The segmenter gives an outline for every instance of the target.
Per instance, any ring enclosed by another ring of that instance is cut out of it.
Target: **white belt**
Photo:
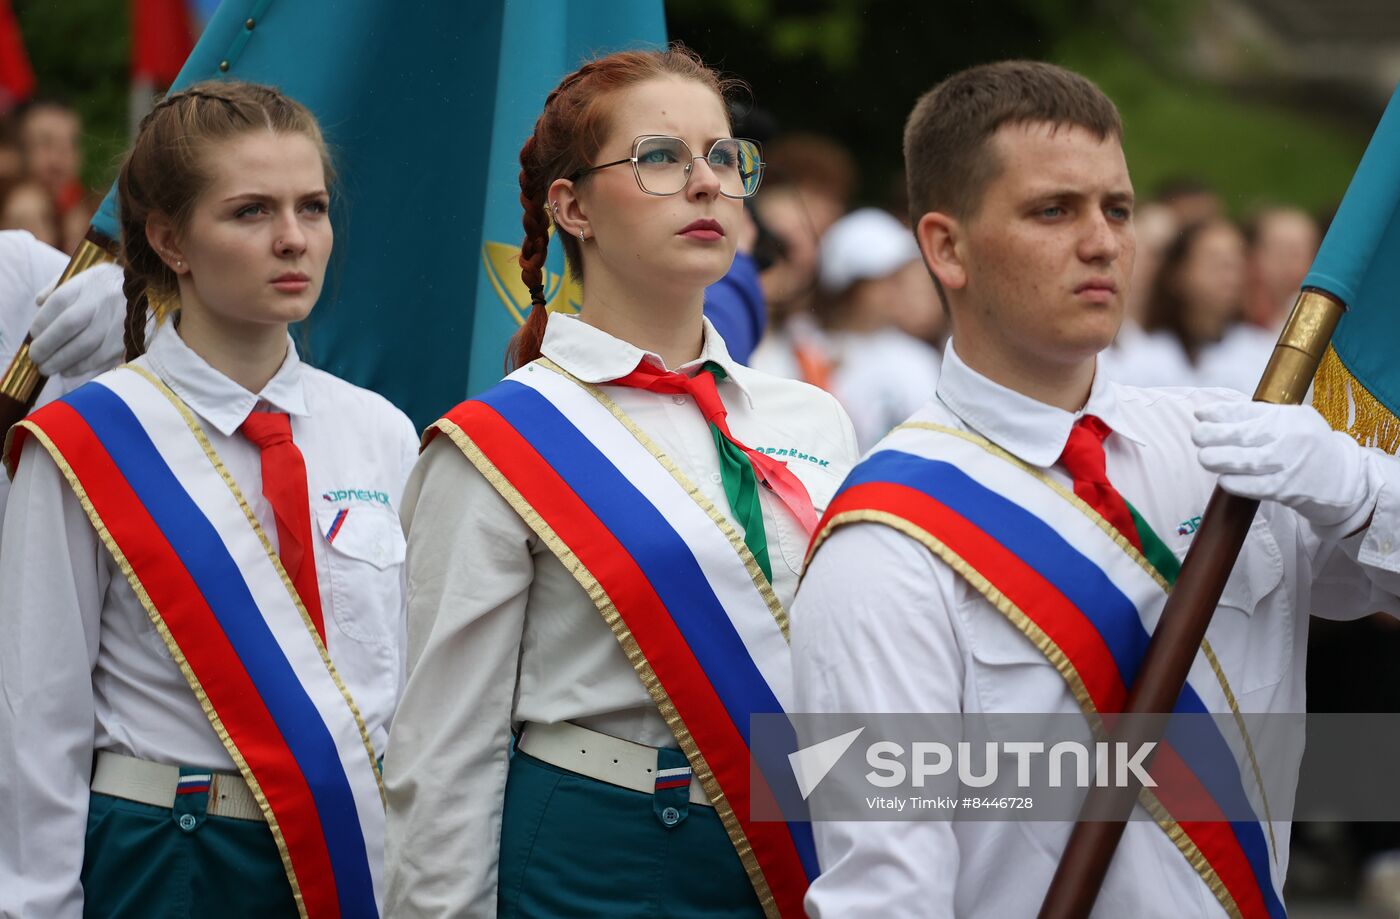
[[[569,722],[551,724],[527,723],[517,744],[518,750],[549,764],[583,776],[648,794],[654,793],[657,767],[657,752],[655,748],[591,730]],[[708,796],[698,779],[692,777],[689,792],[690,804],[712,806]]]
[[[174,805],[180,780],[180,769],[176,766],[151,762],[107,751],[99,751],[90,790],[98,793],[159,807],[170,808]],[[265,821],[265,817],[251,790],[240,775],[211,773],[207,810],[207,814],[254,821]]]

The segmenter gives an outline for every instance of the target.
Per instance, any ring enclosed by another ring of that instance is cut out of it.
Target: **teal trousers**
[[[586,778],[516,752],[511,761],[505,798],[499,869],[498,919],[584,919],[588,917],[632,919],[762,919],[763,913],[746,873],[717,814],[712,807],[689,804],[685,788],[646,794]],[[686,763],[679,751],[662,750],[659,769]]]
[[[276,844],[267,823],[204,814],[207,794],[186,795],[177,800],[175,808],[162,808],[99,794],[91,794],[82,880],[85,904],[84,915],[92,919],[296,919],[298,913]]]

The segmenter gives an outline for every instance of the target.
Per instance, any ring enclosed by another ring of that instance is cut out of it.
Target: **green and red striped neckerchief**
[[[1111,429],[1101,418],[1086,414],[1075,422],[1059,462],[1072,477],[1075,494],[1096,510],[1144,556],[1171,586],[1179,575],[1180,565],[1176,557],[1134,507],[1113,487],[1106,474],[1106,460],[1103,444]]]
[[[782,463],[741,443],[729,430],[726,409],[719,395],[715,380],[728,378],[726,372],[715,362],[707,361],[693,377],[675,371],[663,371],[643,359],[634,371],[608,383],[667,394],[692,396],[710,428],[717,450],[723,487],[734,517],[743,529],[745,543],[771,584],[772,571],[758,490],[759,483],[769,488],[795,516],[809,536],[815,528],[817,519],[809,493],[799,479]]]

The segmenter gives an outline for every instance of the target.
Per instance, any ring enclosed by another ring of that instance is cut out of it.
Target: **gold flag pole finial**
[[[1228,494],[1216,486],[1157,625],[1121,711],[1130,717],[1172,712],[1260,502]],[[1141,787],[1132,782],[1122,786],[1096,786],[1089,791],[1038,914],[1038,919],[1086,919],[1090,914]],[[1347,305],[1329,293],[1309,288],[1301,291],[1254,396],[1255,401],[1279,404],[1301,403],[1328,349],[1329,341]],[[1164,722],[1159,718],[1128,717],[1125,731],[1112,739],[1130,746],[1160,739]]]

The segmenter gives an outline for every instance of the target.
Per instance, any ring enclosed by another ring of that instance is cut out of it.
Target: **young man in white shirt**
[[[857,467],[829,508],[794,611],[792,632],[798,712],[1093,713],[1095,697],[1085,687],[1118,681],[1058,642],[1037,608],[1056,590],[1076,594],[1054,569],[1036,573],[1047,586],[1018,593],[1006,572],[1057,539],[1111,575],[1128,560],[1123,577],[1149,575],[1161,586],[1103,631],[1131,633],[1140,652],[1214,485],[1264,500],[1207,636],[1214,656],[1200,655],[1191,677],[1208,712],[1302,712],[1308,614],[1347,619],[1396,606],[1400,477],[1393,462],[1332,431],[1311,408],[1250,403],[1221,391],[1151,390],[1120,386],[1096,376],[1096,356],[1117,333],[1134,256],[1133,197],[1116,109],[1090,81],[1053,65],[1007,61],[956,73],[922,97],[907,123],[905,148],[916,237],[951,312],[953,331],[935,398]],[[1004,917],[1036,914],[1072,828],[1066,822],[957,822],[946,820],[813,823],[822,872],[805,900],[809,915]],[[1130,821],[1097,903],[1094,916],[1278,915],[1288,852],[1288,822],[1261,818],[1236,848],[1233,874],[1222,860],[1233,853],[1147,820]],[[984,564],[956,527],[977,515],[973,494],[1039,514],[1031,539],[1001,534],[1002,564]],[[919,473],[952,467],[960,477],[938,505],[913,473],[903,485],[888,471],[898,466]],[[878,486],[860,505],[861,486],[873,483],[902,498],[879,511]],[[1104,616],[1103,591],[1079,607]],[[1138,660],[1113,659],[1128,681]],[[937,531],[937,512],[954,523]]]

